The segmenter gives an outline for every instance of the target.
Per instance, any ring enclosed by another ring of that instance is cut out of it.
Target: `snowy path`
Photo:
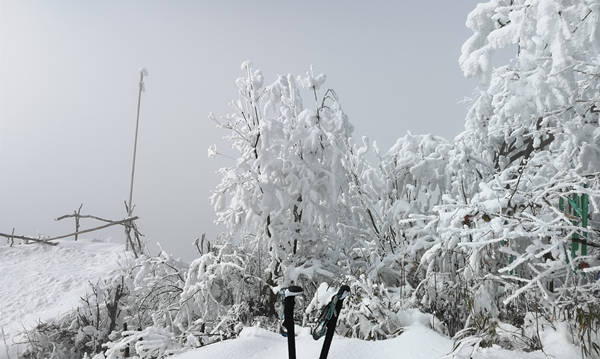
[[[8,337],[7,341],[24,328],[29,328],[41,320],[46,320],[60,315],[77,306],[80,298],[89,290],[89,281],[94,282],[118,267],[118,261],[124,251],[123,245],[113,243],[81,239],[77,242],[65,240],[55,247],[39,245],[19,245],[12,247],[0,244],[0,329],[3,328]],[[0,359],[6,356],[0,330]]]
[[[452,344],[450,340],[438,335],[428,328],[419,325],[412,327],[402,335],[394,339],[382,341],[367,341],[338,337],[334,338],[329,355],[329,359],[349,359],[376,358],[385,359],[389,358],[400,359],[428,359],[441,357],[451,349]],[[220,342],[175,356],[174,359],[219,359],[234,358],[257,359],[287,358],[287,340],[279,334],[256,328],[245,328],[237,339]],[[319,357],[323,338],[317,341],[313,340],[306,328],[297,328],[300,332],[296,339],[297,359],[313,359]],[[423,343],[422,338],[427,338],[429,342]]]
[[[393,339],[378,341],[367,341],[338,337],[334,337],[328,359],[434,359],[444,357],[452,348],[452,341],[428,328],[419,324],[413,324],[401,335]],[[280,359],[288,357],[286,339],[278,334],[258,328],[244,328],[239,338],[221,342],[173,356],[173,359],[232,359],[236,358],[253,359]],[[535,359],[562,358],[576,358],[571,351],[559,350],[557,354],[547,356],[541,352],[528,353],[502,350],[498,348],[486,348],[472,357],[476,359]],[[322,344],[324,339],[314,341],[306,328],[297,328],[299,334],[296,338],[297,359],[314,359],[319,357]]]

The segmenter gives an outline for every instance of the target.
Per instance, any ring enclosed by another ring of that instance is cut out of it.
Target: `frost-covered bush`
[[[436,238],[420,262],[427,270],[423,300],[426,308],[455,311],[465,330],[481,335],[490,325],[476,325],[477,321],[494,325],[498,320],[521,326],[533,307],[544,313],[569,312],[565,318],[573,326],[573,339],[581,345],[585,355],[600,355],[591,345],[598,340],[596,328],[600,325],[587,308],[598,304],[600,287],[596,274],[600,269],[597,222],[591,221],[600,211],[600,132],[597,113],[600,65],[599,56],[598,5],[583,0],[547,1],[492,0],[478,5],[466,21],[473,34],[463,46],[460,64],[466,76],[478,76],[481,80],[480,91],[467,115],[465,131],[456,138],[450,151],[447,169],[448,186],[441,203],[433,208]],[[459,308],[455,301],[432,300],[430,289],[448,286],[467,287],[466,298],[471,307],[466,310]],[[587,228],[583,228],[580,217],[565,212],[561,204],[587,195],[591,217]],[[503,66],[492,68],[490,56],[499,49],[515,52],[514,58]],[[588,244],[587,255],[571,249],[573,241]],[[576,312],[589,313],[581,326],[575,325]]]
[[[125,303],[124,297],[130,294],[124,283],[124,277],[116,274],[112,279],[99,282],[91,285],[91,293],[82,298],[82,303],[77,309],[58,319],[38,324],[35,328],[26,333],[27,342],[28,346],[23,355],[24,357],[39,358],[81,358],[84,353],[97,353],[103,351],[102,344],[110,340],[111,332],[119,331],[121,323],[120,316],[122,307]]]
[[[181,340],[176,337],[175,333],[167,328],[163,328],[153,325],[140,330],[130,330],[121,332],[118,340],[106,342],[103,347],[107,348],[105,353],[94,356],[94,359],[122,359],[124,353],[133,354],[132,358],[161,358],[173,353],[181,350],[182,346]]]
[[[254,318],[263,316],[268,317],[274,315],[270,311],[274,304],[269,302],[274,296],[269,286],[265,284],[264,280],[256,275],[255,259],[231,245],[216,246],[212,251],[204,254],[192,262],[188,270],[184,287],[180,300],[180,310],[176,321],[189,332],[196,332],[203,337],[203,344],[218,339],[210,336],[217,336],[221,339],[237,335],[241,329],[240,325],[252,325]]]
[[[410,295],[409,288],[404,288],[404,293],[397,287],[387,287],[381,283],[374,283],[367,278],[363,277],[350,282],[351,291],[352,295],[346,299],[346,303],[340,315],[338,326],[338,332],[346,336],[370,340],[376,340],[394,337],[402,333],[405,327],[413,323],[408,316],[409,303],[407,299]]]
[[[138,353],[141,358],[155,357],[156,352],[167,348],[178,347],[186,343],[182,328],[176,325],[174,319],[179,307],[179,299],[184,285],[183,266],[162,252],[158,257],[142,256],[136,259],[129,258],[124,260],[120,269],[110,277],[91,284],[89,294],[83,297],[79,307],[62,317],[39,325],[26,333],[29,346],[23,356],[37,358],[80,358],[86,353],[90,355],[102,353],[109,347],[108,358],[120,357],[120,350],[125,344],[136,343],[128,346],[131,354]],[[167,333],[165,341],[159,342],[155,337],[159,333]],[[145,338],[140,341],[131,339],[136,337]],[[144,332],[148,335],[138,335]]]
[[[263,290],[264,286],[275,288],[293,283],[304,285],[310,292],[322,281],[335,279],[338,274],[349,272],[353,267],[354,249],[372,247],[370,235],[360,226],[361,218],[367,216],[367,209],[350,187],[355,185],[357,173],[351,171],[352,144],[350,137],[352,129],[334,91],[320,89],[326,77],[309,72],[304,76],[281,76],[271,85],[263,86],[263,74],[246,61],[242,66],[245,76],[237,80],[239,99],[233,103],[234,113],[215,120],[228,132],[227,138],[237,156],[232,166],[220,170],[222,179],[211,199],[217,215],[217,221],[226,226],[225,241],[255,260],[246,272],[262,280],[254,294],[253,301],[262,301],[259,295],[271,297],[266,302],[270,307],[262,309],[264,314],[273,315],[273,295]]]
[[[410,286],[402,287],[388,287],[384,284],[373,282],[364,276],[360,278],[347,277],[344,282],[349,284],[352,294],[345,299],[343,308],[339,314],[337,329],[338,333],[345,336],[369,340],[380,340],[394,337],[402,334],[405,328],[417,323],[433,328],[441,333],[445,331],[444,324],[430,314],[424,314],[413,306],[410,298],[413,291]],[[337,292],[339,287],[330,285],[326,283],[321,283],[311,300],[306,307],[304,311],[308,323],[317,318],[322,310]]]

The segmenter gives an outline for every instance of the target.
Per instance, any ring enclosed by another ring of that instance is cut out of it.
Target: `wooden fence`
[[[59,221],[69,218],[73,218],[75,222],[75,231],[71,233],[63,235],[51,237],[46,237],[38,236],[37,238],[23,235],[15,235],[15,229],[13,228],[11,234],[0,233],[0,237],[4,237],[8,239],[10,246],[14,246],[14,240],[19,239],[25,241],[26,243],[31,242],[39,243],[45,245],[56,246],[58,244],[57,240],[73,237],[77,241],[80,234],[88,233],[104,229],[112,226],[119,225],[123,226],[125,231],[127,248],[132,250],[136,257],[143,252],[143,245],[140,237],[143,236],[138,229],[135,221],[140,218],[137,216],[128,216],[127,218],[119,220],[111,220],[96,216],[80,214],[83,204],[72,214],[62,215],[54,220]],[[80,227],[81,219],[89,219],[105,223],[103,225],[81,230]]]

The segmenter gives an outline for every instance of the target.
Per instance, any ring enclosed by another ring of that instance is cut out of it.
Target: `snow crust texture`
[[[453,343],[451,339],[445,337],[423,325],[415,324],[406,329],[404,333],[398,337],[391,339],[379,341],[366,341],[357,339],[335,336],[331,348],[328,359],[363,359],[367,358],[386,359],[428,359],[443,358],[451,351]],[[255,327],[243,328],[238,338],[221,342],[173,356],[173,359],[224,359],[235,358],[258,359],[278,359],[287,357],[287,340],[278,334]],[[553,350],[545,354],[540,351],[528,353],[515,351],[510,351],[495,347],[482,349],[472,356],[473,359],[536,359],[549,358],[546,354],[556,358],[576,358],[577,353],[574,347],[566,343],[566,337],[557,332],[548,335],[548,341],[554,342]],[[296,347],[298,359],[309,359],[318,358],[324,339],[314,341],[310,335],[308,328],[297,327]],[[471,353],[460,353],[454,357],[458,359],[469,358]]]
[[[421,359],[439,358],[449,351],[452,345],[451,341],[422,326],[414,326],[398,338],[382,341],[368,341],[339,337],[334,338],[329,356],[332,359],[374,358],[415,359]],[[279,335],[259,328],[244,328],[239,338],[218,343],[173,357],[177,359],[215,359],[236,358],[261,359],[287,358],[287,344],[286,339]],[[324,338],[317,341],[313,340],[307,328],[298,328],[299,334],[296,339],[297,359],[318,358]]]
[[[57,246],[30,245],[0,246],[0,322],[0,326],[4,331],[9,345],[16,334],[25,328],[29,329],[40,321],[55,318],[75,308],[79,303],[80,299],[90,288],[89,282],[94,282],[118,268],[119,258],[123,255],[124,249],[122,245],[101,241],[80,239],[78,242],[64,241]],[[4,359],[6,352],[0,337],[0,359]]]

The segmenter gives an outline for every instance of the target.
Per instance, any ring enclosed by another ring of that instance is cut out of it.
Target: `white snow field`
[[[446,355],[452,350],[452,340],[443,336],[419,323],[409,326],[405,332],[396,338],[379,341],[366,341],[335,336],[332,343],[328,359],[403,359],[470,358],[470,351],[454,357]],[[238,338],[213,344],[173,356],[173,359],[233,359],[237,358],[252,359],[283,359],[288,357],[287,346],[287,339],[278,334],[255,327],[243,329]],[[566,337],[559,332],[546,332],[542,337],[545,347],[545,353],[538,351],[529,353],[505,350],[497,347],[481,349],[471,358],[475,359],[546,359],[550,358],[565,359],[578,358],[579,354],[575,347],[569,344]],[[296,327],[297,332],[296,343],[297,359],[315,359],[319,357],[324,338],[317,341],[313,340],[307,328]]]
[[[99,280],[118,268],[120,258],[124,256],[124,245],[97,240],[80,239],[76,242],[68,239],[60,242],[59,246],[50,246],[38,244],[7,246],[3,242],[0,246],[0,359],[5,359],[10,351],[10,358],[14,359],[19,348],[13,343],[19,341],[16,335],[25,328],[30,328],[41,320],[47,320],[61,315],[76,307],[81,299],[90,288],[89,283]],[[2,329],[6,335],[2,339]],[[5,347],[5,340],[10,350]]]

